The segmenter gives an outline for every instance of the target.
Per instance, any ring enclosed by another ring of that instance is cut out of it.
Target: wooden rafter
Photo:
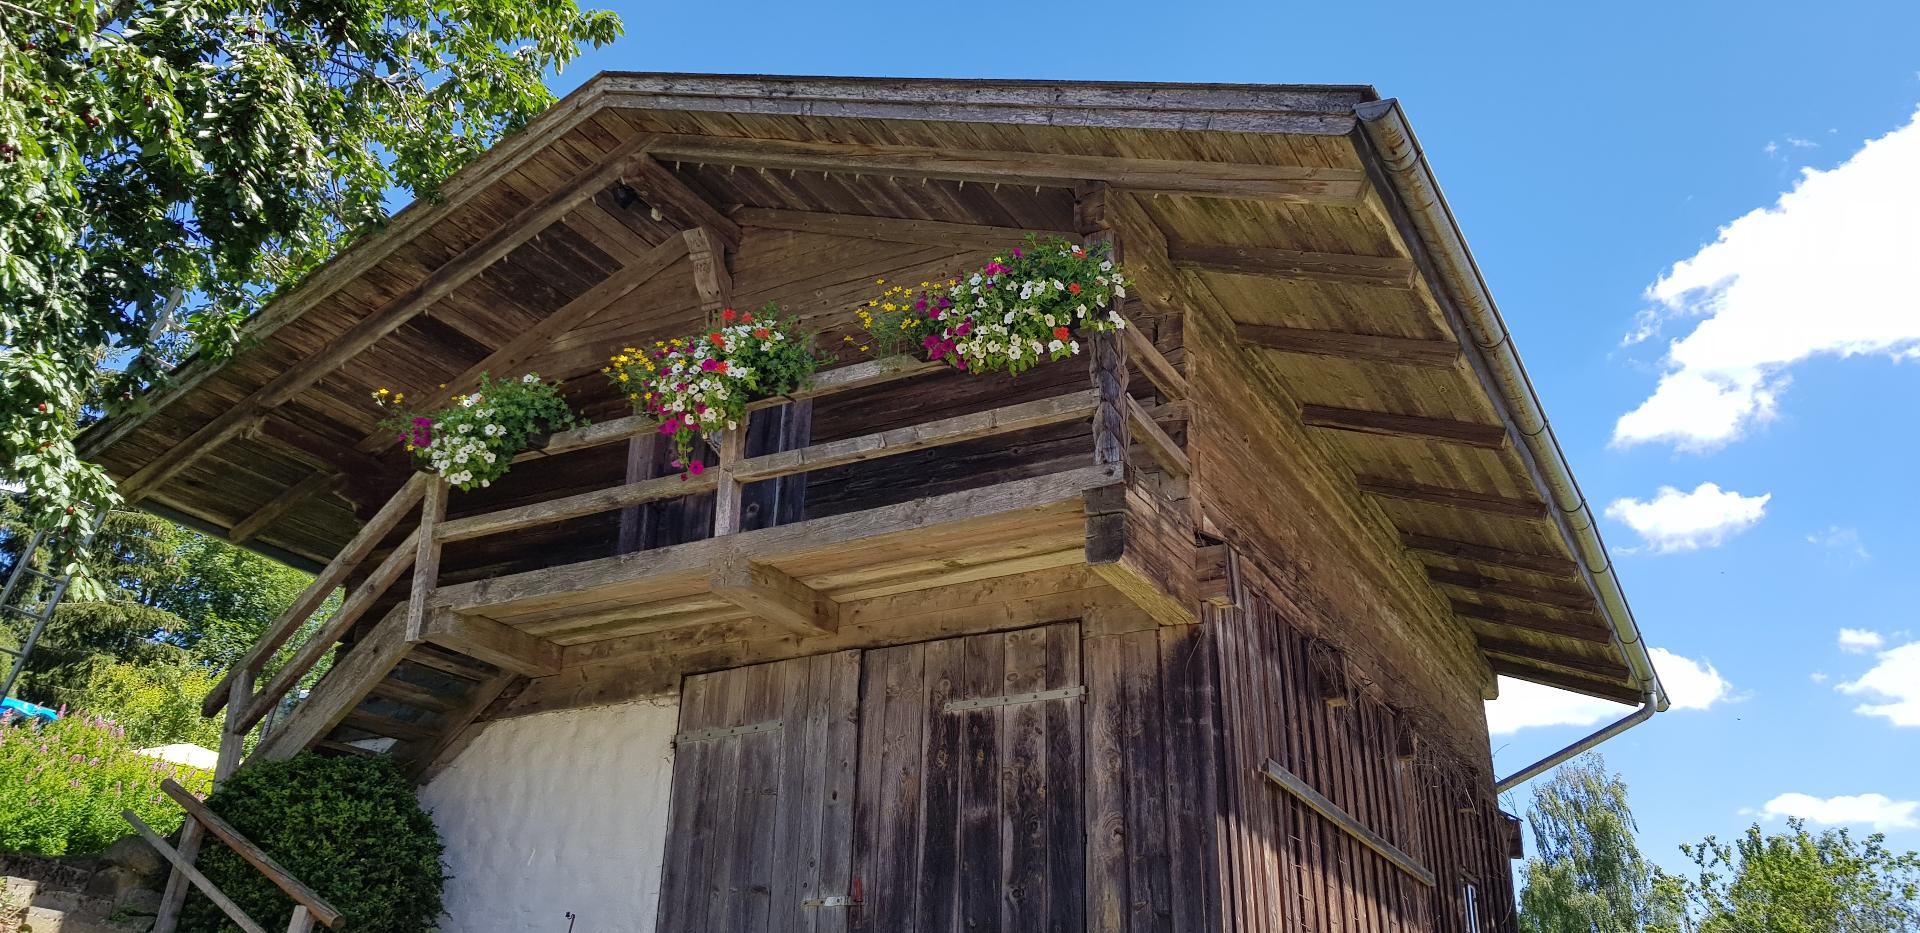
[[[1604,644],[1610,642],[1610,634],[1605,624],[1596,617],[1589,616],[1575,620],[1562,619],[1511,611],[1501,607],[1455,599],[1450,602],[1452,612],[1463,618],[1499,625],[1532,630],[1543,633],[1582,640],[1597,644]]]
[[[730,248],[738,247],[741,235],[738,224],[715,207],[708,199],[650,156],[644,154],[629,163],[620,180],[661,216],[665,221],[682,230],[705,229],[712,231]]]
[[[1580,569],[1575,562],[1564,557],[1514,551],[1486,545],[1453,540],[1436,536],[1402,531],[1400,535],[1402,545],[1410,550],[1446,556],[1456,559],[1521,571],[1573,578]]]
[[[1386,479],[1362,477],[1356,481],[1360,490],[1370,495],[1493,514],[1525,518],[1545,518],[1547,513],[1545,505],[1538,502],[1466,490],[1422,484],[1404,483]]]
[[[1625,677],[1625,670],[1617,661],[1607,662],[1572,656],[1558,652],[1543,655],[1540,646],[1518,641],[1490,637],[1482,635],[1475,640],[1483,652],[1522,662],[1543,664],[1604,678]]]
[[[785,573],[765,564],[757,564],[724,551],[717,557],[708,582],[714,595],[796,635],[807,636],[832,633],[838,626],[838,607],[833,601]]]
[[[1366,182],[1362,171],[1350,169],[1142,159],[1047,152],[1024,152],[827,143],[692,135],[660,135],[649,148],[659,160],[756,167],[775,170],[880,175],[1076,189],[1086,181],[1099,181],[1134,193],[1229,198],[1289,203],[1357,205]]]
[[[1169,244],[1169,256],[1175,265],[1200,271],[1262,276],[1326,283],[1401,289],[1412,289],[1416,270],[1411,261],[1401,257],[1379,257],[1320,252],[1311,252],[1222,244],[1198,244],[1175,241]]]
[[[1473,590],[1487,594],[1536,603],[1556,608],[1578,611],[1590,611],[1596,607],[1591,594],[1536,586],[1490,577],[1477,573],[1433,566],[1426,566],[1427,577],[1437,583]]]
[[[560,646],[483,616],[458,614],[450,611],[439,610],[432,613],[421,633],[425,641],[509,671],[533,677],[553,675],[561,669]]]
[[[250,540],[275,521],[315,497],[331,494],[344,483],[344,476],[330,472],[313,474],[291,487],[245,518],[234,524],[229,532],[228,539],[232,544],[242,544]]]
[[[1505,427],[1396,413],[1359,410],[1309,404],[1302,406],[1301,417],[1304,424],[1312,427],[1398,438],[1451,443],[1488,449],[1504,449],[1509,445]]]
[[[1239,340],[1263,349],[1293,354],[1391,364],[1401,364],[1446,369],[1454,368],[1462,356],[1459,345],[1450,341],[1339,332],[1238,323],[1235,327]]]
[[[730,216],[742,226],[891,242],[948,247],[965,250],[992,251],[1018,244],[1027,233],[1076,239],[1078,235],[1068,231],[1041,230],[980,224],[849,214],[743,207],[733,211]]]
[[[328,343],[323,350],[292,365],[274,379],[141,468],[120,486],[126,500],[136,503],[198,459],[238,435],[246,425],[305,391],[330,373],[441,300],[621,177],[634,159],[644,156],[650,137],[643,134],[634,137],[594,165],[519,212],[515,217],[429,274],[424,280],[407,290]]]

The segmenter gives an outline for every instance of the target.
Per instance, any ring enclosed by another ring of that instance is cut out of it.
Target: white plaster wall
[[[440,774],[418,792],[442,833],[450,875],[445,891],[446,917],[438,928],[445,933],[566,932],[566,911],[577,915],[573,933],[651,933],[654,927],[667,822],[677,704],[673,697],[605,707],[535,715],[493,722]]]

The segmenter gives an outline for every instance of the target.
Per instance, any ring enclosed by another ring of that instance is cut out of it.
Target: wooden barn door
[[[1037,931],[1077,933],[1085,928],[1081,662],[1078,624],[1062,624],[1014,632],[987,634],[870,651],[865,658],[855,872],[863,899],[852,915],[854,929],[879,933],[959,933]]]
[[[848,651],[689,677],[683,689],[659,913],[660,933],[799,933],[833,933],[847,929],[847,910],[838,903],[849,894],[860,652]]]

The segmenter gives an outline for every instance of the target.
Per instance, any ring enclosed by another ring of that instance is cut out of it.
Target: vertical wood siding
[[[1302,634],[1256,584],[1239,587],[1237,609],[1209,609],[1205,627],[1217,644],[1223,752],[1228,929],[1264,933],[1467,933],[1464,885],[1476,887],[1480,932],[1513,931],[1511,886],[1502,818],[1488,778],[1400,735],[1414,724],[1364,691],[1336,649]],[[1269,758],[1294,773],[1358,821],[1433,871],[1438,883],[1428,888],[1260,774]]]

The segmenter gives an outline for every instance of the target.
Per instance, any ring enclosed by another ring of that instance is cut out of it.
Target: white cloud
[[[1489,732],[1494,735],[1510,734],[1526,728],[1564,725],[1589,726],[1623,715],[1632,708],[1621,704],[1522,680],[1501,676],[1498,680],[1498,699],[1486,703]]]
[[[1848,161],[1828,171],[1802,169],[1800,180],[1771,207],[1755,210],[1720,229],[1716,240],[1670,268],[1648,290],[1653,322],[1676,318],[1699,319],[1690,333],[1669,343],[1665,370],[1651,396],[1617,421],[1613,442],[1624,445],[1663,440],[1687,449],[1710,449],[1740,438],[1750,427],[1773,417],[1791,365],[1815,355],[1885,354],[1897,358],[1920,355],[1920,294],[1910,286],[1914,258],[1920,251],[1920,135],[1920,111],[1906,126],[1866,143]],[[1643,315],[1638,330],[1650,334],[1654,325]]]
[[[1829,678],[1828,673],[1816,671],[1809,675],[1813,683],[1818,684],[1824,684]]]
[[[1879,653],[1875,666],[1855,680],[1838,684],[1835,689],[1851,695],[1860,695],[1885,702],[1868,702],[1856,707],[1855,712],[1863,715],[1884,717],[1897,726],[1920,726],[1920,642],[1913,642]]]
[[[1489,733],[1493,735],[1510,734],[1529,727],[1564,726],[1590,726],[1625,715],[1631,708],[1622,704],[1509,677],[1498,677],[1499,698],[1486,703]],[[1690,709],[1703,710],[1731,696],[1732,686],[1712,666],[1657,647],[1648,651],[1674,710]]]
[[[1872,557],[1861,541],[1857,529],[1834,525],[1805,537],[1808,543],[1864,560]]]
[[[1851,653],[1863,654],[1881,649],[1885,643],[1885,637],[1877,631],[1847,628],[1841,628],[1837,638],[1839,649]]]
[[[1764,818],[1799,817],[1815,824],[1832,825],[1867,825],[1878,831],[1886,831],[1920,827],[1920,801],[1896,801],[1877,793],[1819,798],[1803,793],[1784,793],[1767,802],[1761,811]]]
[[[1654,646],[1648,651],[1654,667],[1668,696],[1672,709],[1707,709],[1730,696],[1733,687],[1710,663],[1694,660]]]
[[[1619,498],[1607,507],[1606,515],[1629,526],[1639,534],[1654,551],[1663,553],[1717,546],[1730,536],[1751,527],[1761,519],[1771,495],[1745,496],[1730,490],[1724,491],[1715,483],[1707,482],[1687,494],[1671,486],[1662,486],[1651,500]]]

